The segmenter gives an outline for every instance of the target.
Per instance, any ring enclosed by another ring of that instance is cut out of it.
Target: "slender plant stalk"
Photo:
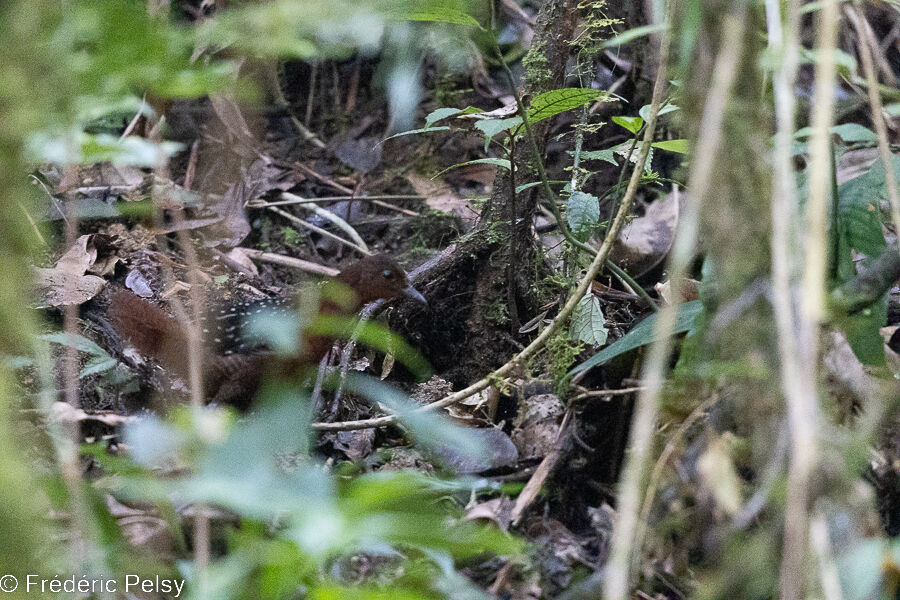
[[[517,104],[517,109],[523,120],[523,123],[546,198],[546,204],[552,213],[563,236],[572,246],[591,256],[596,255],[597,249],[577,239],[569,229],[559,210],[558,199],[551,187],[543,162],[536,138],[529,122],[527,111],[515,86],[512,73],[498,48],[494,48],[506,75],[509,86]],[[645,290],[621,268],[614,264],[607,258],[607,265],[615,275],[622,280],[656,312],[657,305]],[[620,174],[620,183],[637,141],[636,137]],[[578,164],[576,160],[573,172],[573,183],[575,180]],[[634,165],[639,175],[643,172],[643,166],[639,169]],[[573,184],[573,192],[576,189]]]
[[[898,193],[892,153],[890,151],[887,128],[874,64],[872,48],[874,41],[861,13],[856,7],[846,7],[845,12],[850,18],[859,38],[858,51],[860,55],[867,84],[868,96],[872,115],[872,119],[878,140],[878,147],[880,156],[885,168],[885,177],[891,211],[891,218],[896,232],[900,233],[900,197]]]
[[[827,222],[829,210],[829,188],[832,177],[831,128],[833,117],[836,76],[834,54],[837,42],[838,12],[835,0],[823,0],[817,26],[818,35],[815,74],[816,85],[811,118],[813,133],[810,145],[809,190],[805,230],[801,309],[797,317],[798,342],[797,346],[798,370],[790,376],[795,387],[787,398],[788,423],[791,437],[784,522],[784,532],[780,576],[780,593],[783,600],[798,600],[805,597],[809,520],[808,508],[810,480],[816,464],[818,453],[817,431],[819,407],[817,388],[817,367],[819,351],[819,328],[824,319],[827,264]]]
[[[605,572],[604,600],[627,600],[630,591],[632,554],[636,551],[636,532],[641,500],[641,489],[651,450],[661,390],[670,349],[670,340],[681,299],[682,280],[693,255],[699,228],[699,215],[712,180],[722,136],[722,126],[744,45],[742,41],[746,9],[746,3],[740,2],[726,15],[722,28],[722,44],[715,62],[711,84],[699,129],[700,135],[694,150],[690,171],[688,199],[679,220],[678,229],[670,256],[669,272],[673,303],[661,309],[658,316],[655,335],[643,373],[642,382],[646,387],[638,395],[629,439],[630,444],[618,497],[618,517],[612,538],[610,556]],[[663,72],[667,63],[671,35],[668,29],[661,42],[659,70]],[[670,14],[671,6],[667,6],[666,15]]]
[[[843,600],[843,595],[836,562],[832,550],[832,545],[829,534],[826,516],[822,511],[816,511],[810,522],[810,548],[817,558],[820,584],[823,600]]]

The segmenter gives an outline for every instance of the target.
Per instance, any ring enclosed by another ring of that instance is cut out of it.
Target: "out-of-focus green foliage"
[[[125,573],[167,573],[173,569],[131,547],[105,505],[106,494],[156,504],[168,522],[178,558],[187,558],[187,544],[175,510],[187,503],[208,503],[236,514],[241,526],[221,525],[224,549],[206,570],[197,570],[190,561],[176,564],[192,585],[188,593],[195,598],[353,597],[358,598],[478,597],[482,594],[455,572],[455,562],[493,553],[516,554],[521,545],[499,530],[461,520],[460,507],[476,484],[399,472],[374,473],[353,479],[335,476],[311,455],[309,424],[314,413],[308,390],[300,381],[268,381],[258,410],[244,419],[219,409],[174,411],[167,419],[148,417],[137,421],[126,433],[131,458],[111,457],[95,446],[85,448],[105,470],[103,477],[81,487],[88,506],[80,506],[60,477],[50,477],[41,489],[18,452],[5,360],[0,365],[0,493],[5,517],[0,527],[0,560],[4,572],[93,573],[114,578]],[[0,114],[0,272],[0,322],[18,327],[0,327],[0,355],[28,356],[35,339],[21,287],[36,239],[26,217],[33,209],[26,184],[29,162],[54,161],[61,163],[105,161],[155,166],[177,147],[114,137],[118,123],[160,99],[197,97],[227,89],[242,91],[234,81],[240,56],[247,54],[270,58],[341,58],[356,52],[382,55],[381,84],[388,92],[395,128],[414,116],[419,97],[419,71],[423,55],[430,53],[448,66],[464,64],[473,49],[464,31],[487,16],[465,2],[433,4],[446,18],[436,18],[423,3],[335,0],[246,2],[197,25],[178,24],[164,12],[152,16],[146,2],[135,0],[75,0],[62,4],[11,0],[0,5]],[[345,388],[400,416],[404,430],[422,448],[459,445],[464,456],[483,451],[461,428],[452,427],[436,413],[419,412],[400,392],[376,380],[350,376]],[[363,329],[362,341],[390,351],[415,372],[425,366],[401,341],[372,326]],[[51,506],[70,517],[67,539],[92,531],[72,547],[84,550],[61,556],[45,525]],[[85,374],[109,368],[108,355],[83,341],[53,337],[49,340],[75,346],[92,356]],[[363,581],[348,568],[354,555],[387,565]],[[272,343],[279,323],[259,323],[260,336]],[[349,335],[347,324],[323,323],[321,332]],[[287,355],[299,350],[288,343],[274,346]]]
[[[391,593],[443,597],[437,588],[440,577],[430,581],[430,586],[403,580],[395,570],[409,559],[426,560],[436,568],[445,560],[470,559],[487,553],[516,554],[520,547],[509,535],[462,520],[452,496],[467,497],[473,483],[433,480],[414,473],[381,472],[350,479],[336,478],[308,453],[309,400],[296,386],[269,386],[267,397],[254,415],[237,421],[221,409],[181,410],[170,423],[154,418],[143,419],[127,429],[127,442],[137,463],[148,470],[178,464],[186,474],[158,479],[148,474],[122,473],[118,493],[132,499],[162,503],[207,502],[233,511],[245,521],[240,531],[229,534],[228,552],[202,575],[185,570],[196,596],[217,598],[278,597],[300,590],[325,596],[337,585],[348,585],[354,579],[335,566],[346,558],[362,552],[370,560],[387,560],[393,567],[377,574],[382,587],[356,589],[353,597],[379,598],[388,585]],[[406,420],[419,439],[454,443],[460,448],[478,449],[463,431],[433,416],[426,420]],[[358,377],[349,387],[384,402],[393,397],[391,409],[407,402],[384,384]]]

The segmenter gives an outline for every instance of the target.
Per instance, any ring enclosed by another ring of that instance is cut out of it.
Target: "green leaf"
[[[79,374],[79,378],[83,378],[89,375],[96,374],[108,371],[114,368],[119,362],[115,359],[109,356],[105,358],[101,357],[95,357],[89,360],[82,369]]]
[[[685,139],[678,139],[674,140],[670,140],[653,143],[652,146],[659,149],[683,154],[687,154],[689,149],[689,140]]]
[[[509,170],[511,166],[509,159],[489,158],[483,158],[464,162],[453,165],[444,169],[435,175],[436,177],[452,169],[474,164],[488,164],[497,166]]]
[[[572,314],[570,322],[570,337],[573,341],[585,343],[592,346],[601,346],[606,343],[609,331],[605,326],[605,320],[599,300],[589,290],[585,296],[581,299]]]
[[[105,357],[109,356],[107,352],[94,342],[78,334],[70,334],[63,332],[40,335],[39,338],[43,340],[73,348],[79,351],[87,353],[92,355]]]
[[[448,126],[439,126],[437,127],[428,127],[412,130],[402,132],[392,135],[386,138],[382,141],[385,141],[404,136],[424,133],[428,133],[440,131],[449,131],[451,128]]]
[[[854,123],[848,123],[834,126],[830,128],[831,133],[838,135],[845,143],[849,144],[861,142],[877,142],[877,138],[876,134],[864,126]],[[813,131],[812,127],[804,127],[794,133],[794,139],[803,139],[808,138],[812,135]]]
[[[517,186],[515,190],[517,194],[521,192],[534,187],[541,186],[544,182],[538,181],[524,184]],[[570,183],[570,182],[562,180],[551,180],[548,182],[552,185],[566,185]]]
[[[599,99],[601,91],[588,88],[563,88],[545,92],[532,99],[528,112],[530,122],[535,123],[580,106],[584,104]]]
[[[484,152],[488,152],[489,144],[493,136],[501,132],[506,131],[519,126],[522,122],[522,118],[517,116],[503,119],[487,119],[478,121],[475,125],[475,129],[483,132],[485,136]]]
[[[599,205],[599,199],[595,196],[580,191],[576,191],[570,195],[567,204],[567,209],[566,214],[569,227],[573,234],[582,241],[588,239],[598,225],[600,216]]]
[[[426,116],[424,129],[428,129],[436,122],[454,115],[461,113],[462,109],[447,107],[439,108],[433,111]]]
[[[442,6],[436,3],[429,3],[432,4],[423,10],[419,10],[406,14],[405,18],[412,21],[439,22],[482,28],[475,18],[461,10]]]
[[[116,359],[112,357],[102,348],[92,341],[78,334],[68,334],[63,332],[41,335],[38,337],[43,340],[73,348],[77,350],[88,354],[93,357],[87,362],[79,374],[79,379],[86,376],[107,371],[115,367],[119,363]]]
[[[865,173],[838,186],[838,221],[837,225],[838,245],[838,283],[843,283],[857,275],[855,253],[862,253],[870,260],[878,256],[887,246],[884,236],[879,208],[881,201],[886,199],[886,174],[883,162],[879,160]],[[878,330],[887,323],[887,294],[862,311],[841,318],[839,324],[847,336],[848,342],[858,358],[865,364],[880,365],[884,363],[884,345]],[[900,174],[900,157],[892,156],[895,172]]]
[[[575,367],[567,373],[570,378],[592,368],[603,364],[615,357],[650,343],[655,340],[655,326],[657,318],[657,314],[653,314],[643,320],[624,336],[609,346]],[[679,306],[675,327],[673,331],[674,334],[683,333],[691,330],[695,319],[702,309],[702,304],[698,299]]]
[[[608,48],[622,46],[634,40],[645,36],[664,31],[666,28],[666,23],[658,23],[656,24],[645,25],[629,29],[616,35],[602,44],[600,48]]]
[[[847,123],[831,127],[831,131],[839,136],[846,143],[851,144],[857,142],[868,142],[877,143],[877,135],[869,129],[857,123]]]
[[[582,160],[602,160],[614,165],[618,166],[618,163],[615,158],[616,151],[620,149],[622,145],[618,145],[604,150],[584,151],[581,154]]]
[[[644,123],[644,119],[640,117],[626,116],[615,116],[611,118],[613,122],[621,126],[633,134],[637,134],[642,128]]]
[[[669,103],[662,106],[658,112],[658,117],[662,116],[666,114],[680,110],[679,106]],[[651,105],[643,105],[639,111],[639,116],[648,122],[650,115],[650,111]]]

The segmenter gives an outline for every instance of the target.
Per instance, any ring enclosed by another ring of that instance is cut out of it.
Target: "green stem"
[[[512,73],[499,50],[495,44],[495,51],[505,73],[509,85],[516,102],[518,111],[522,119],[528,141],[533,154],[540,181],[548,200],[547,205],[557,222],[557,226],[568,243],[591,256],[596,256],[597,250],[589,245],[577,239],[568,228],[559,210],[557,197],[551,187],[544,166],[541,154],[525,108],[516,87]],[[648,293],[620,268],[612,265],[611,261],[607,260],[606,265],[612,271],[627,282],[634,290],[654,311],[659,309]],[[637,140],[635,139],[631,151],[636,146]]]

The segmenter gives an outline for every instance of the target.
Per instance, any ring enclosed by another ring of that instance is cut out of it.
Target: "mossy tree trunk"
[[[537,308],[536,279],[541,271],[539,249],[532,229],[539,198],[536,187],[515,195],[514,186],[538,180],[533,152],[526,139],[520,139],[513,152],[514,182],[507,170],[499,169],[492,192],[477,227],[428,268],[418,280],[427,283],[432,306],[430,310],[406,316],[406,324],[399,327],[422,348],[438,369],[461,385],[501,364],[517,349],[519,325],[533,316]],[[547,0],[538,13],[531,50],[523,60],[526,71],[521,93],[525,99],[563,86],[578,14],[576,3],[564,0]],[[550,120],[536,124],[532,129],[543,153]],[[426,338],[416,335],[417,331],[439,332]]]

